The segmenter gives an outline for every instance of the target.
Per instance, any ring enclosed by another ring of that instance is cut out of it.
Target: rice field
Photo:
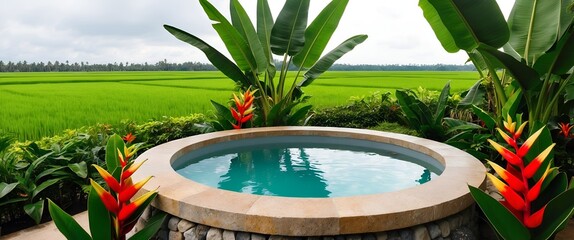
[[[20,140],[35,139],[60,133],[64,130],[99,123],[116,124],[126,119],[142,122],[167,116],[181,116],[196,113],[210,114],[212,109],[209,99],[223,103],[228,100],[234,88],[234,83],[218,72],[72,72],[70,73],[0,73],[0,130],[14,134]],[[439,91],[447,81],[451,81],[452,92],[459,92],[467,89],[477,81],[478,75],[474,72],[328,72],[304,89],[305,93],[312,96],[310,103],[316,107],[327,107],[346,103],[351,96],[365,96],[377,92],[393,91],[398,88],[416,88],[420,86]]]

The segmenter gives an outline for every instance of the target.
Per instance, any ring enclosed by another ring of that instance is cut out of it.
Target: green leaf
[[[458,104],[460,106],[481,105],[484,101],[486,92],[485,91],[481,86],[482,80],[483,79],[479,80],[470,88],[465,96]]]
[[[526,240],[531,239],[530,233],[514,215],[499,202],[481,190],[475,187],[468,185],[469,189],[472,196],[480,207],[491,224],[495,228],[496,232],[506,240]]]
[[[567,72],[571,70],[574,65],[574,54],[572,54],[574,51],[574,24],[572,24],[564,33],[554,49],[552,49],[548,52],[541,56],[536,62],[534,66],[538,73],[542,75],[549,72],[558,75],[566,74]]]
[[[448,134],[453,133],[458,131],[462,131],[473,130],[484,129],[481,126],[476,124],[465,121],[459,119],[449,118],[444,118],[444,124],[448,126],[449,128],[447,132]]]
[[[308,68],[314,65],[320,57],[337,27],[349,1],[350,0],[333,0],[327,5],[313,21],[305,31],[305,44],[302,50],[298,54],[294,56],[293,61],[294,64],[303,68]]]
[[[82,178],[86,178],[88,174],[88,172],[87,165],[85,161],[82,161],[82,162],[71,164],[68,165],[68,169],[69,167],[78,177]]]
[[[473,113],[479,117],[485,124],[485,125],[488,129],[492,131],[497,125],[496,120],[486,112],[480,108],[474,105],[472,105],[472,109]]]
[[[65,166],[51,166],[51,167],[45,170],[39,174],[35,176],[36,181],[37,181],[46,176],[51,175],[55,176],[55,173],[61,173],[59,171],[67,167]]]
[[[535,232],[536,234],[534,239],[548,239],[555,234],[557,229],[558,229],[567,221],[571,218],[574,213],[574,201],[571,200],[574,199],[574,189],[569,189],[558,196],[549,202],[544,212],[543,223]]]
[[[509,42],[516,51],[525,59],[528,64],[534,63],[536,59],[549,49],[555,42],[558,36],[558,32],[560,21],[561,0],[516,0],[509,17],[508,23],[511,33]]]
[[[141,205],[137,207],[136,211],[131,215],[125,220],[124,224],[128,226],[136,223],[144,211],[151,203],[157,195],[159,193],[155,192]]]
[[[287,121],[287,125],[293,126],[296,125],[307,116],[312,107],[312,105],[308,105],[299,109],[294,113],[288,117]]]
[[[574,83],[572,80],[565,88],[565,97],[564,102],[568,102],[569,101],[574,100]]]
[[[436,111],[433,117],[434,123],[434,125],[440,125],[444,116],[445,110],[446,112],[448,98],[450,94],[450,81],[445,84],[445,85],[442,90],[438,100],[437,107]]]
[[[28,204],[23,207],[23,208],[27,215],[28,215],[34,220],[36,224],[39,224],[41,220],[44,208],[44,200],[41,200],[34,203]]]
[[[55,179],[50,179],[43,182],[34,189],[32,193],[32,198],[36,197],[40,192],[54,184],[61,180],[61,178],[57,178]]]
[[[94,239],[101,240],[111,240],[112,232],[113,232],[112,227],[111,220],[109,212],[96,192],[93,187],[90,187],[90,191],[88,197],[88,214],[90,231]]]
[[[4,197],[5,196],[11,192],[18,184],[17,182],[15,183],[8,184],[4,182],[1,182],[0,185],[0,198]]]
[[[257,0],[257,33],[262,47],[269,63],[269,65],[274,66],[273,58],[270,47],[270,39],[271,33],[274,23],[274,21],[270,10],[269,5],[267,0]]]
[[[304,79],[300,82],[298,84],[299,87],[308,86],[323,73],[329,69],[334,63],[344,55],[354,49],[358,45],[364,42],[368,37],[367,35],[356,35],[346,40],[334,49],[321,58],[315,65],[304,74]]]
[[[574,11],[569,10],[569,7],[574,6],[572,0],[561,0],[561,8],[560,12],[561,16],[560,17],[560,25],[559,34],[558,38],[561,38],[566,30],[570,26],[574,19]]]
[[[468,52],[478,47],[479,43],[483,43],[498,48],[502,47],[509,39],[509,31],[502,13],[495,0],[467,1],[469,0],[420,0],[418,5],[422,8],[424,16],[432,28],[445,50],[452,53],[462,49]]]
[[[267,69],[269,62],[258,36],[252,22],[247,14],[245,10],[241,5],[238,0],[231,0],[231,16],[233,25],[235,28],[247,42],[249,46],[250,51],[255,60],[256,69],[252,69],[253,72],[259,73],[263,72]]]
[[[154,215],[148,222],[145,226],[145,227],[128,239],[133,240],[146,240],[151,239],[151,237],[157,233],[163,224],[166,218],[167,214],[163,213],[159,213],[159,214]]]
[[[124,141],[123,140],[119,135],[115,134],[111,136],[110,136],[107,143],[106,148],[106,164],[108,172],[113,172],[116,168],[120,166],[120,162],[118,154],[118,150],[119,150],[123,153],[125,145]]]
[[[58,229],[67,239],[82,240],[90,240],[92,239],[88,233],[68,214],[60,208],[53,202],[48,198],[49,206],[49,211],[52,218],[55,224]]]
[[[177,28],[168,25],[164,25],[165,29],[178,39],[191,45],[197,48],[203,52],[211,63],[219,70],[230,79],[243,85],[251,85],[247,79],[239,67],[221,53],[211,46],[195,36],[188,33]]]
[[[494,48],[485,45],[481,45],[478,49],[487,60],[492,64],[498,67],[502,67],[508,70],[508,71],[519,83],[521,87],[525,90],[532,90],[537,88],[541,83],[539,74],[533,69],[527,65],[523,63],[518,61],[511,56],[505,53],[501,52]]]
[[[522,99],[522,91],[523,90],[520,89],[510,96],[507,101],[504,105],[502,109],[502,115],[506,117],[509,113],[512,117],[513,116],[515,115]]]
[[[217,114],[225,120],[233,122],[235,120],[232,115],[229,108],[212,100],[210,100],[212,105],[213,105],[216,110]]]
[[[284,6],[278,16],[272,30],[270,39],[271,49],[274,54],[281,55],[288,54],[286,55],[293,56],[295,55],[302,50],[305,44],[305,30],[307,26],[308,13],[310,0],[287,0]]]
[[[256,60],[251,51],[249,44],[225,17],[207,0],[200,0],[200,3],[210,20],[214,22],[212,25],[216,31],[239,68],[244,71],[258,72]]]
[[[7,201],[0,202],[0,207],[6,205],[19,202],[23,202],[28,200],[28,198],[14,198],[10,199],[5,200]]]

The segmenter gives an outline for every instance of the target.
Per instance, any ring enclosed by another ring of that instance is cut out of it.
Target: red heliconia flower
[[[571,137],[570,133],[574,127],[574,125],[573,124],[565,123],[559,123],[560,130],[560,134],[567,138]]]
[[[121,138],[128,143],[128,144],[133,142],[136,138],[134,134],[133,136],[132,133],[129,133],[123,137]]]
[[[123,221],[129,218],[138,208],[140,206],[147,200],[156,192],[154,191],[150,191],[143,195],[138,198],[132,202],[128,204],[121,209],[118,214],[118,219],[119,221]]]
[[[238,97],[236,94],[233,94],[233,99],[235,107],[229,107],[233,118],[235,119],[236,123],[232,123],[232,126],[236,129],[241,129],[242,125],[247,122],[253,118],[253,113],[254,109],[253,104],[254,98],[254,94],[257,90],[253,91],[253,92],[249,89]]]
[[[115,198],[111,195],[111,193],[102,188],[99,184],[91,179],[90,178],[90,182],[97,194],[100,198],[106,209],[112,213],[117,214],[119,213],[119,205]]]
[[[143,195],[134,201],[130,202],[131,198],[152,178],[151,176],[134,184],[131,178],[132,174],[140,168],[145,161],[134,163],[131,159],[137,151],[137,146],[124,147],[124,153],[117,148],[118,159],[121,166],[121,172],[118,180],[106,170],[97,165],[93,165],[102,177],[111,191],[106,190],[96,182],[91,179],[91,184],[106,208],[111,213],[112,223],[117,239],[125,239],[120,237],[130,231],[134,225],[123,221],[130,218],[146,201],[156,193],[156,191],[151,191]],[[134,135],[128,134],[124,140],[127,141],[135,139]]]
[[[545,206],[543,206],[539,209],[533,209],[532,203],[539,197],[543,183],[550,172],[556,169],[548,167],[542,176],[534,183],[533,178],[545,161],[549,160],[548,156],[551,152],[555,144],[551,145],[536,157],[530,161],[526,161],[525,157],[544,129],[541,129],[531,135],[524,143],[519,146],[518,141],[524,129],[526,122],[516,130],[516,123],[509,117],[504,123],[504,127],[508,134],[500,129],[497,129],[502,137],[513,150],[510,150],[491,140],[488,140],[491,144],[502,156],[510,164],[505,169],[494,163],[489,162],[490,165],[500,178],[488,173],[487,175],[493,184],[505,199],[501,203],[520,220],[521,223],[528,228],[532,229],[541,225],[543,221]]]

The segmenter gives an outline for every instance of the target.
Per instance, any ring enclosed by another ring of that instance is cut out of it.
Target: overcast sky
[[[61,61],[99,63],[117,62],[144,63],[155,63],[164,59],[170,62],[180,62],[193,61],[208,62],[202,52],[176,39],[163,29],[162,25],[167,24],[183,29],[203,39],[223,52],[226,51],[197,0],[166,0],[162,1],[140,0],[57,0],[44,1],[22,0],[0,0],[0,61],[23,61],[34,62]],[[337,63],[364,64],[432,64],[436,63],[463,64],[467,58],[464,53],[450,54],[445,52],[423,16],[417,0],[351,0],[341,22],[326,51],[331,49],[347,38],[357,34],[368,34],[370,39],[345,56]],[[311,0],[310,19],[314,18],[330,0]],[[211,2],[227,16],[229,0],[212,0]],[[508,16],[514,0],[497,0],[504,14]],[[284,2],[283,0],[269,0],[274,18],[278,14]],[[255,0],[240,0],[250,14],[255,14]]]

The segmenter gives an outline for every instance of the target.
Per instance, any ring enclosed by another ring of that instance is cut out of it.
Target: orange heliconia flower
[[[541,129],[534,133],[523,143],[519,146],[518,141],[522,133],[527,122],[523,123],[517,130],[516,125],[508,115],[507,121],[504,122],[505,133],[502,129],[497,129],[500,134],[505,141],[514,151],[510,150],[491,140],[488,140],[491,144],[501,155],[509,163],[506,169],[492,162],[488,163],[500,178],[488,173],[487,176],[505,199],[501,203],[515,215],[525,227],[532,229],[536,228],[542,224],[544,215],[545,205],[538,209],[533,209],[532,202],[539,197],[543,183],[547,176],[553,169],[548,167],[541,178],[533,184],[531,179],[547,159],[555,144],[549,146],[530,162],[525,161],[525,157],[544,129]]]
[[[249,89],[238,97],[236,94],[233,94],[233,100],[235,107],[230,107],[230,109],[232,116],[236,121],[236,123],[232,123],[232,126],[236,129],[241,129],[243,124],[248,121],[252,119],[254,109],[253,105],[254,97],[254,93],[258,90],[252,91]]]
[[[93,165],[109,187],[110,191],[105,190],[101,185],[94,181],[90,180],[93,187],[106,208],[112,214],[114,227],[116,234],[127,233],[133,228],[134,224],[128,225],[124,221],[129,219],[132,214],[153,195],[156,191],[150,191],[132,202],[130,202],[131,198],[152,178],[151,176],[134,184],[131,178],[132,175],[145,161],[134,163],[131,159],[137,151],[137,146],[134,145],[129,147],[124,147],[124,153],[117,149],[118,156],[121,166],[121,171],[119,181],[111,174],[108,171],[97,165]],[[136,137],[128,135],[132,141]]]
[[[133,142],[136,138],[134,134],[133,136],[132,133],[128,133],[128,134],[122,137],[122,139],[128,143],[128,144]]]

